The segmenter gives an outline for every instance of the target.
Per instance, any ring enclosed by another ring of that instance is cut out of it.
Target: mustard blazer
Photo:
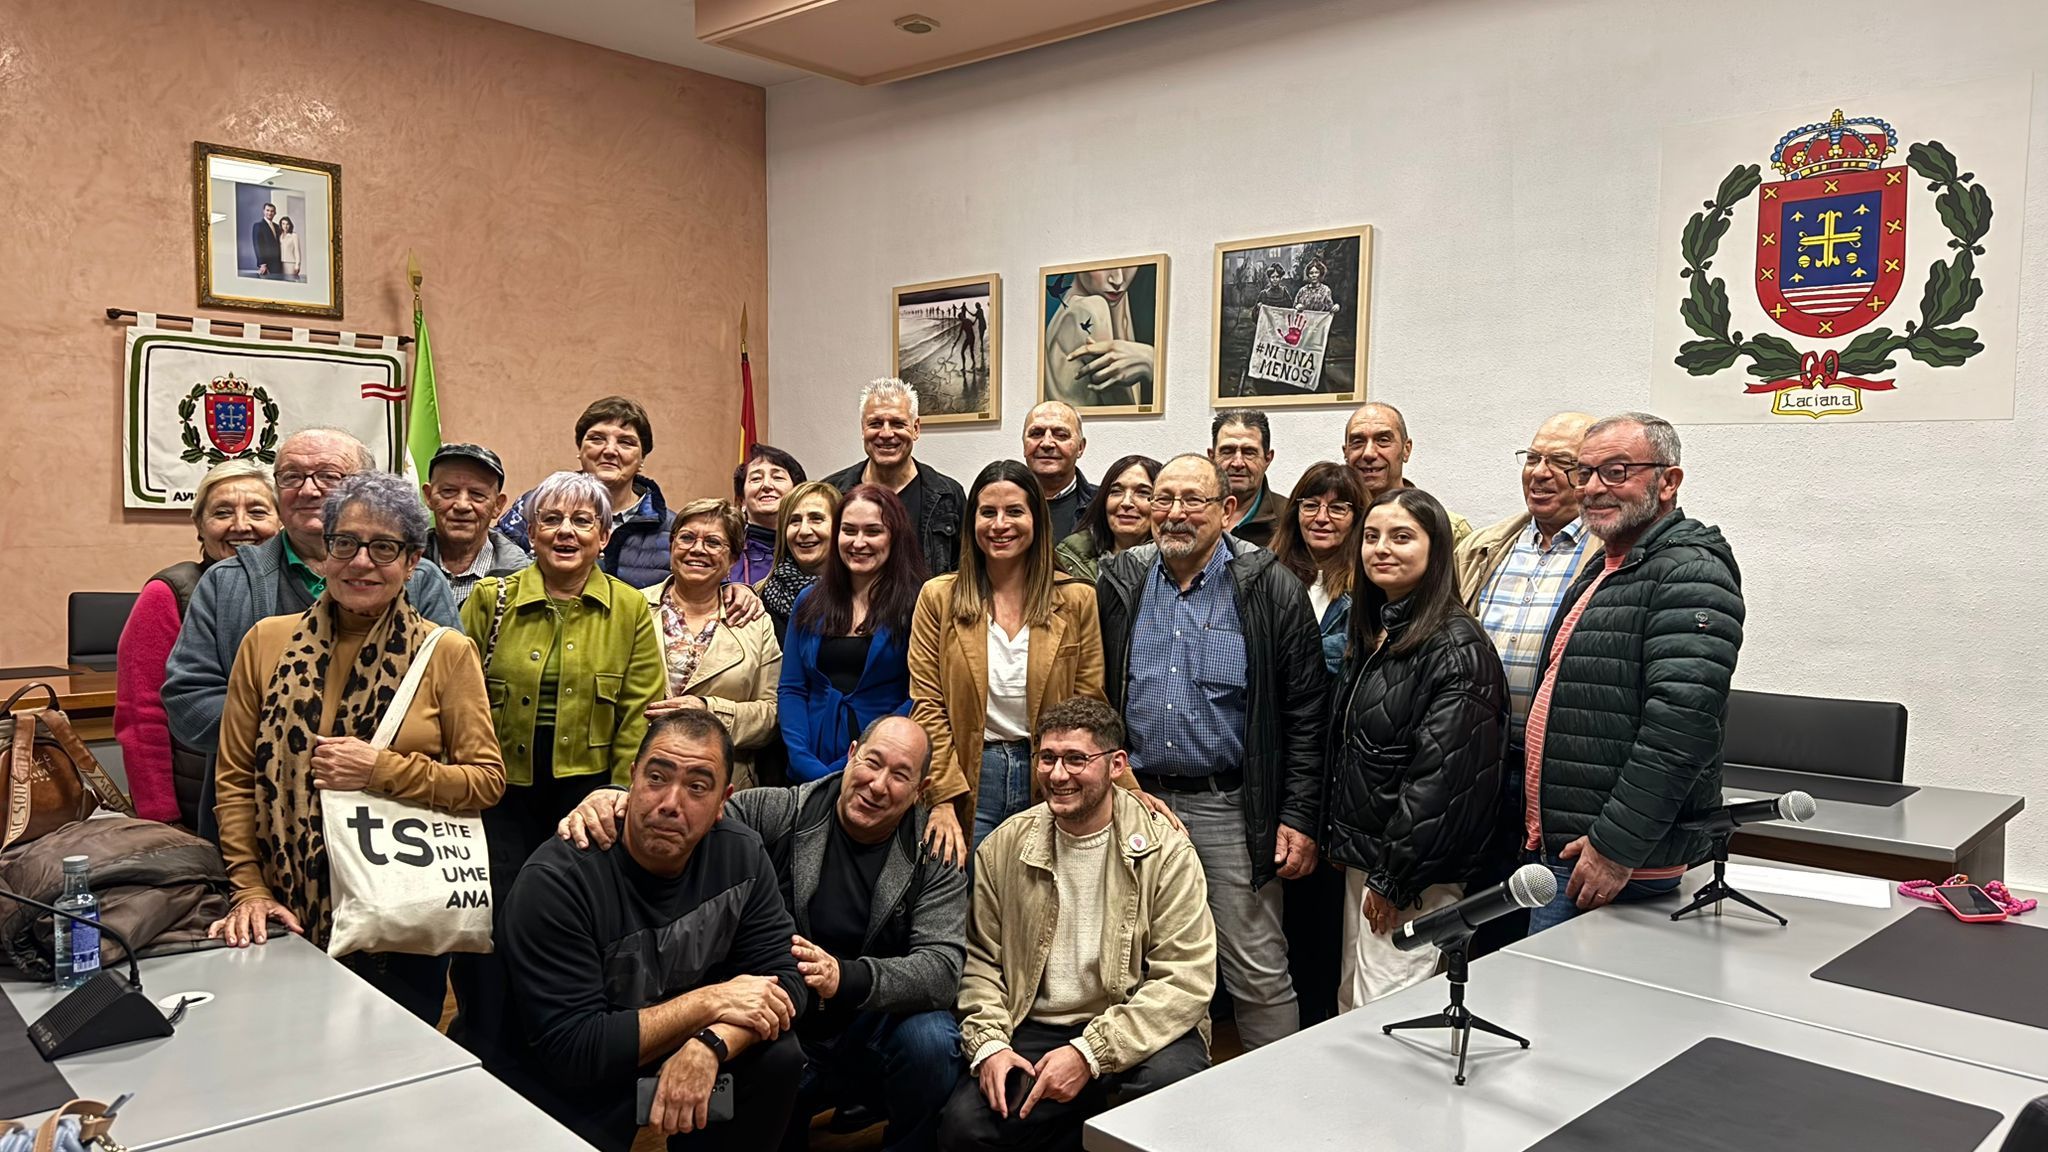
[[[909,655],[912,714],[926,732],[932,746],[932,761],[924,799],[929,805],[954,802],[963,827],[971,826],[978,786],[988,695],[987,624],[962,628],[950,610],[955,573],[929,580],[921,591],[912,622]],[[1053,615],[1048,624],[1030,629],[1026,693],[1027,719],[1031,724],[1046,706],[1077,696],[1105,699],[1103,653],[1094,584],[1059,574],[1053,592]],[[1039,798],[1035,778],[1032,797]]]

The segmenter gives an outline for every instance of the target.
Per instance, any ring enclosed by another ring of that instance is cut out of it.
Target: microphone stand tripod
[[[1725,879],[1725,869],[1729,855],[1729,843],[1733,831],[1732,826],[1729,830],[1716,832],[1713,837],[1713,878],[1698,890],[1690,903],[1669,916],[1674,921],[1712,905],[1715,916],[1720,916],[1722,901],[1731,899],[1777,921],[1782,926],[1788,926],[1787,920],[1728,884]]]
[[[1464,993],[1468,978],[1468,951],[1471,937],[1468,933],[1441,946],[1447,961],[1447,975],[1450,987],[1450,1003],[1442,1012],[1429,1016],[1383,1025],[1383,1034],[1390,1035],[1398,1030],[1447,1029],[1451,1032],[1452,1049],[1458,1059],[1453,1082],[1461,1087],[1466,1084],[1465,1072],[1471,1031],[1475,1029],[1518,1043],[1525,1050],[1531,1046],[1529,1040],[1506,1030],[1474,1014],[1465,1006]]]

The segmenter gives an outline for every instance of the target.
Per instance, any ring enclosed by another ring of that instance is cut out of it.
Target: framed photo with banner
[[[1166,315],[1168,256],[1156,254],[1040,268],[1040,304],[1035,318],[1040,324],[1038,401],[1064,400],[1086,416],[1164,414]]]
[[[341,179],[339,165],[201,142],[194,145],[196,263],[200,305],[340,318],[343,314]]]
[[[1002,335],[1002,288],[1000,274],[989,274],[902,286],[892,290],[892,350],[890,374],[907,382],[918,395],[920,416],[924,424],[966,424],[999,423],[1001,416]]]
[[[1217,244],[1215,251],[1212,321],[1211,402],[1216,408],[1355,405],[1365,400],[1371,245],[1371,226],[1291,234]]]

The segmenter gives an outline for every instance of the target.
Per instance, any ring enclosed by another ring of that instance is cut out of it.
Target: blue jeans
[[[807,1063],[801,1078],[784,1148],[804,1149],[811,1119],[822,1110],[858,1103],[880,1108],[887,1119],[883,1145],[885,1152],[930,1152],[934,1145],[939,1115],[964,1069],[959,1028],[952,1011],[931,1010],[904,1015],[879,1012],[860,1012],[839,1035],[819,1040],[800,1036]]]
[[[983,839],[1004,821],[1030,807],[1032,774],[1030,741],[1006,742],[986,742],[983,747],[971,847],[977,847]]]
[[[1557,879],[1557,894],[1550,903],[1530,912],[1529,934],[1533,935],[1574,918],[1584,911],[1576,906],[1566,893],[1576,862],[1545,855],[1538,857],[1532,853],[1524,862],[1539,862],[1549,867]],[[1650,900],[1671,894],[1678,889],[1682,876],[1654,880],[1630,880],[1613,902],[1618,903]]]

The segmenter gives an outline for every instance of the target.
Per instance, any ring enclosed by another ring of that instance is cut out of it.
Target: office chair
[[[1737,689],[1729,695],[1723,758],[1726,764],[1777,769],[1897,783],[1903,781],[1908,711],[1902,704],[1745,691]]]
[[[101,671],[114,671],[119,638],[138,595],[134,592],[75,592],[69,595],[67,617],[67,658],[69,663]]]

